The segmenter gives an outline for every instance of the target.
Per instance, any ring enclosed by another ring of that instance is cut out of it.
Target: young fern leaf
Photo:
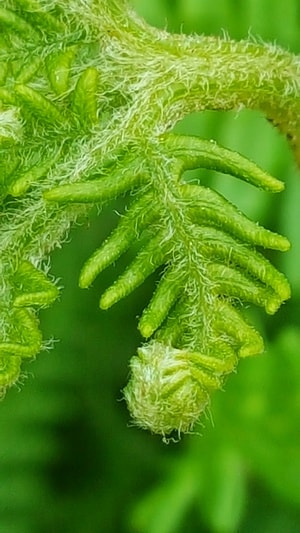
[[[215,209],[214,201],[206,198],[206,204],[211,212],[211,218],[199,221],[195,216],[202,208],[201,204],[203,187],[191,186],[182,181],[182,170],[199,166],[215,168],[243,179],[259,187],[276,192],[282,189],[282,184],[239,155],[201,140],[170,135],[164,138],[160,146],[164,159],[169,160],[169,174],[162,176],[161,192],[157,193],[156,177],[153,175],[153,187],[132,204],[113,233],[85,264],[80,275],[80,287],[88,287],[99,273],[117,259],[138,239],[143,243],[136,257],[114,284],[105,291],[100,300],[100,308],[107,309],[126,296],[146,280],[148,276],[164,265],[165,271],[150,303],[143,313],[139,323],[140,332],[148,340],[164,323],[177,302],[184,300],[184,307],[173,313],[173,323],[181,322],[183,327],[176,345],[166,338],[163,343],[153,340],[139,351],[139,358],[134,358],[131,366],[132,378],[124,393],[134,418],[138,424],[165,435],[174,430],[189,431],[209,403],[209,392],[221,387],[226,374],[234,370],[239,358],[261,352],[264,346],[259,336],[239,316],[234,302],[249,302],[264,307],[267,313],[273,314],[284,301],[290,297],[290,288],[287,281],[252,245],[257,242],[267,248],[288,249],[289,243],[284,238],[251,223],[240,213],[234,211],[235,217],[231,217],[233,206],[222,199],[221,204],[223,215],[232,222],[224,227],[220,227],[218,216],[214,217]],[[58,187],[45,193],[45,199],[60,203],[105,201],[110,196],[107,179]],[[109,183],[115,194],[123,194],[125,184],[136,187],[135,179],[129,184],[125,178]],[[190,188],[197,193],[189,194]],[[248,229],[244,235],[243,226]],[[189,390],[192,400],[188,400]]]
[[[243,318],[240,306],[249,302],[263,307],[271,315],[290,295],[289,283],[256,248],[289,250],[289,240],[252,222],[220,194],[208,187],[184,182],[184,170],[204,168],[231,175],[269,192],[281,192],[284,185],[239,154],[210,141],[170,133],[175,123],[189,112],[206,109],[233,109],[244,107],[259,109],[285,134],[299,160],[300,72],[299,58],[278,48],[246,41],[236,42],[214,38],[168,34],[149,27],[133,13],[125,0],[79,0],[75,3],[71,0],[4,0],[0,9],[0,196],[1,202],[0,235],[0,395],[19,380],[22,360],[34,358],[43,346],[37,315],[39,308],[52,304],[58,295],[58,289],[42,270],[52,250],[64,241],[71,225],[89,214],[95,205],[99,207],[120,195],[131,194],[132,200],[114,231],[86,262],[81,271],[79,285],[88,288],[100,273],[134,245],[139,244],[137,254],[125,271],[101,296],[100,307],[105,310],[125,297],[158,269],[159,281],[149,304],[142,312],[138,326],[145,342],[131,362],[131,380],[123,392],[136,424],[165,436],[173,431],[190,431],[203,411],[209,407],[211,392],[222,387],[226,375],[235,370],[239,359],[263,352],[262,336]]]

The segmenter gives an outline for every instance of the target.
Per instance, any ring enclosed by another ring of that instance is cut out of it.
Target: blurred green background
[[[85,533],[232,533],[295,533],[300,530],[300,251],[299,226],[300,180],[285,140],[257,113],[206,113],[188,117],[177,126],[177,130],[213,139],[250,157],[268,171],[286,182],[286,191],[278,196],[267,195],[229,177],[201,174],[203,181],[218,189],[255,220],[289,237],[294,246],[287,254],[270,254],[271,260],[290,278],[294,297],[273,317],[267,317],[260,311],[249,309],[249,314],[266,339],[266,354],[240,363],[238,373],[227,380],[225,392],[215,393],[210,417],[203,419],[199,435],[186,436],[178,443],[163,444],[160,438],[129,426],[129,417],[120,392],[128,378],[128,361],[141,341],[136,329],[136,319],[148,300],[155,282],[153,278],[124,302],[107,312],[98,310],[98,296],[122,268],[122,262],[102,275],[90,291],[81,291],[76,284],[82,263],[116,224],[123,205],[118,201],[84,226],[74,229],[69,244],[54,254],[52,271],[64,287],[60,301],[42,314],[42,328],[46,338],[60,339],[49,353],[43,353],[28,368],[21,387],[10,391],[0,407],[0,533],[64,532]],[[133,0],[133,5],[153,24],[174,31],[221,34],[225,32],[235,39],[245,38],[248,33],[279,44],[299,54],[300,36],[300,0]]]

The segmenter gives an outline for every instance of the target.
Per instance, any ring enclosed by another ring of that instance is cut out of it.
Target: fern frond
[[[72,224],[118,196],[132,196],[130,204],[114,231],[84,265],[80,275],[80,287],[87,288],[104,269],[137,243],[137,254],[125,271],[101,297],[100,308],[107,309],[141,285],[149,275],[159,270],[160,281],[148,306],[141,315],[138,328],[147,341],[132,364],[133,377],[124,394],[138,424],[164,434],[172,430],[187,431],[208,405],[211,391],[222,387],[224,377],[236,367],[239,358],[263,351],[262,337],[243,319],[239,306],[249,302],[263,307],[271,315],[290,295],[289,283],[264,257],[257,247],[286,251],[290,247],[287,239],[253,223],[222,196],[211,188],[185,182],[184,171],[191,169],[213,169],[240,179],[269,192],[281,192],[285,185],[239,154],[197,137],[175,135],[170,132],[178,120],[193,110],[238,108],[242,106],[259,109],[286,134],[297,154],[299,143],[299,59],[291,54],[271,46],[201,37],[172,36],[149,27],[132,12],[124,0],[93,1],[5,0],[0,12],[0,160],[2,169],[0,181],[1,213],[0,238],[0,325],[1,391],[15,383],[21,359],[35,357],[42,345],[37,316],[38,309],[53,302],[59,291],[42,270],[52,250],[64,241]]]
[[[175,429],[187,432],[209,403],[209,392],[222,386],[223,378],[236,367],[238,358],[259,353],[264,349],[259,335],[240,316],[236,306],[244,302],[264,307],[267,313],[273,314],[283,302],[290,297],[290,288],[286,279],[253,247],[257,243],[265,248],[288,249],[289,244],[286,239],[252,223],[223,198],[209,189],[183,182],[183,170],[202,166],[220,170],[246,180],[259,187],[276,192],[281,190],[282,184],[239,155],[213,144],[212,155],[209,151],[211,143],[192,138],[172,136],[164,138],[159,148],[168,164],[162,183],[157,184],[157,176],[153,176],[152,189],[134,201],[112,234],[84,265],[80,278],[80,287],[88,287],[99,273],[122,255],[136,241],[142,243],[136,257],[111,287],[106,290],[100,300],[100,308],[107,309],[126,296],[144,282],[147,277],[164,265],[164,273],[149,305],[144,311],[139,323],[140,332],[147,339],[164,327],[170,312],[176,329],[178,321],[182,324],[180,335],[175,344],[169,332],[162,343],[155,339],[139,351],[139,359],[134,358],[131,367],[133,375],[131,383],[124,392],[133,415],[143,427],[147,426],[156,432],[166,434]],[[106,179],[59,187],[45,193],[45,199],[62,203],[71,202],[96,202],[105,200]],[[187,409],[186,391],[190,390],[190,381],[195,389],[194,406]],[[228,224],[220,224],[219,202],[221,214]],[[211,216],[202,216],[203,204]],[[124,193],[124,186],[119,186],[119,193]],[[176,307],[176,302],[184,302],[183,306]],[[118,181],[113,181],[111,187],[117,186]],[[172,405],[177,415],[171,413]]]

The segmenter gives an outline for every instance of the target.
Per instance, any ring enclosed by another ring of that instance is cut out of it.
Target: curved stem
[[[132,11],[126,3],[114,1],[111,10],[111,17],[115,17],[116,6],[123,7],[127,17],[118,19],[118,27],[111,19],[110,34],[114,32],[115,41],[114,48],[123,51],[119,58],[122,74],[132,77],[132,71],[127,70],[130,65],[134,65],[135,74],[139,77],[135,84],[147,92],[153,89],[157,95],[160,91],[164,96],[165,110],[168,110],[170,126],[189,112],[207,110],[227,110],[247,108],[261,111],[287,138],[300,165],[300,57],[271,44],[245,40],[238,42],[221,37],[175,35],[150,27]],[[152,100],[155,106],[154,96]]]

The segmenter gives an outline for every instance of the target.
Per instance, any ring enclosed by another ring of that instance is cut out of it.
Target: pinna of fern
[[[299,136],[299,61],[293,56],[274,47],[202,37],[172,36],[149,27],[133,13],[125,1],[111,0],[91,1],[5,0],[0,10],[0,149],[2,171],[0,182],[1,212],[0,239],[0,327],[0,394],[17,381],[23,359],[34,358],[43,346],[38,319],[38,308],[52,304],[59,291],[47,275],[49,253],[64,241],[72,223],[89,213],[94,205],[100,206],[121,195],[131,192],[132,200],[117,227],[83,267],[79,282],[82,288],[88,288],[97,276],[136,243],[140,246],[135,259],[100,299],[100,308],[107,309],[138,287],[149,275],[158,270],[160,278],[152,299],[139,319],[139,329],[145,342],[131,362],[132,377],[124,393],[134,420],[141,426],[164,435],[174,431],[189,431],[209,404],[211,391],[222,387],[225,376],[235,370],[239,358],[263,352],[263,340],[243,317],[239,306],[245,302],[260,306],[272,315],[290,295],[289,283],[256,248],[285,251],[290,247],[287,239],[263,228],[251,221],[221,195],[208,187],[184,181],[184,170],[203,168],[213,169],[246,181],[269,192],[281,192],[283,184],[240,155],[216,144],[196,137],[175,135],[169,132],[179,119],[191,111],[202,109],[229,109],[243,106],[259,108],[287,135],[297,155]]]
[[[287,281],[255,247],[261,247],[284,251],[290,247],[287,239],[263,228],[252,222],[221,195],[209,188],[184,182],[183,174],[186,169],[212,168],[235,176],[268,191],[277,192],[283,189],[283,184],[240,155],[210,142],[196,138],[168,134],[158,139],[161,162],[154,168],[145,168],[142,176],[139,158],[134,162],[129,175],[122,173],[110,184],[103,178],[78,184],[62,185],[44,193],[45,200],[64,204],[83,202],[104,202],[120,182],[120,193],[133,187],[136,196],[114,231],[85,264],[80,275],[79,283],[82,288],[88,288],[97,276],[139,240],[141,245],[136,257],[121,276],[101,295],[100,308],[107,309],[129,294],[158,269],[164,269],[152,299],[139,320],[139,329],[144,339],[150,339],[131,361],[132,378],[124,393],[134,420],[141,426],[165,435],[173,431],[189,431],[209,404],[211,391],[222,387],[224,376],[235,369],[239,358],[260,353],[263,349],[263,339],[242,317],[237,304],[250,302],[265,308],[267,313],[274,314],[283,301],[290,297],[290,288]]]

